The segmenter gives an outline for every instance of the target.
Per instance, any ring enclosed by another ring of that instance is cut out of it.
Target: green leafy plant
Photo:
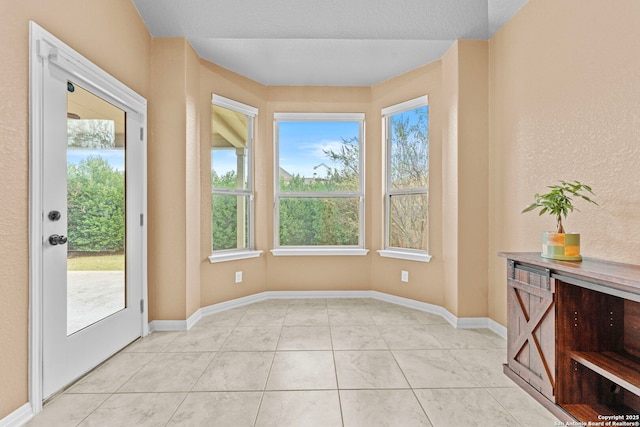
[[[556,217],[557,223],[557,233],[565,233],[562,221],[562,216],[566,219],[569,212],[578,211],[574,206],[574,201],[572,197],[580,198],[588,202],[599,205],[588,196],[594,194],[590,186],[583,184],[578,181],[568,182],[560,180],[558,185],[552,185],[547,187],[550,191],[543,194],[534,194],[535,202],[525,208],[521,213],[530,212],[540,207],[539,215],[541,216],[547,213]]]

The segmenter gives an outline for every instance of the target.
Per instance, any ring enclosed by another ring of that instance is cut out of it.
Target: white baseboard
[[[461,329],[488,329],[505,339],[507,335],[507,329],[492,319],[485,317],[477,317],[459,318],[444,308],[444,307],[418,301],[375,291],[371,291],[372,297],[381,300],[411,308],[430,313],[439,315],[454,327]]]
[[[492,319],[488,319],[488,329],[489,329],[506,340],[507,338],[507,328],[499,323],[495,321]]]
[[[30,403],[26,403],[5,417],[0,420],[0,427],[18,427],[22,426],[32,419],[34,415],[32,408]]]
[[[153,320],[149,325],[150,332],[157,331],[184,331],[188,330],[199,321],[202,317],[261,301],[272,299],[319,298],[372,298],[410,308],[441,316],[455,328],[466,329],[489,329],[506,340],[506,328],[488,317],[468,318],[458,318],[443,307],[402,297],[371,290],[362,291],[267,291],[203,307],[198,310],[186,320]]]
[[[268,292],[262,292],[260,293],[254,294],[247,296],[223,302],[207,306],[200,309],[201,316],[205,316],[236,308],[240,307],[257,302],[269,299],[265,294],[268,294]]]
[[[187,320],[155,320],[149,323],[149,333],[157,331],[184,331],[188,330],[187,326],[188,324]]]
[[[359,291],[344,291],[336,290],[334,291],[269,291],[265,292],[270,299],[286,299],[307,298],[311,299],[316,298],[371,298],[371,291],[367,290]]]
[[[452,322],[447,316],[454,316],[443,307],[410,299],[376,291],[370,291],[370,297],[383,301],[422,311],[433,314],[439,315],[450,323]]]

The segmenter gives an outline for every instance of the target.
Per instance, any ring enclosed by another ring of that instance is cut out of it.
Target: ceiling
[[[370,86],[440,58],[457,39],[488,39],[525,4],[526,0],[219,0],[132,0],[153,37],[185,37],[202,58],[266,85],[279,86]]]

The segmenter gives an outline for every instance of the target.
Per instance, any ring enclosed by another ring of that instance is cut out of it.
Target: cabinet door
[[[555,402],[555,295],[555,280],[551,278],[550,271],[517,263],[509,259],[508,268],[508,294],[507,298],[508,308],[508,367],[551,401]]]

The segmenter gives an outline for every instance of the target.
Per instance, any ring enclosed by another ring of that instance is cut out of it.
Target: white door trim
[[[86,85],[97,95],[101,94],[113,100],[115,105],[134,112],[142,125],[141,135],[142,153],[142,191],[141,212],[144,220],[142,224],[142,264],[141,268],[142,296],[144,303],[141,328],[143,337],[148,334],[147,261],[147,223],[146,134],[147,101],[142,97],[35,23],[30,20],[30,56],[29,79],[30,90],[29,107],[30,126],[29,131],[29,155],[30,159],[29,170],[29,261],[30,286],[29,299],[29,400],[34,415],[41,411],[43,395],[42,381],[43,375],[43,345],[42,310],[43,276],[42,272],[43,256],[42,252],[43,244],[43,93],[44,61],[63,69],[72,75],[77,83]]]

